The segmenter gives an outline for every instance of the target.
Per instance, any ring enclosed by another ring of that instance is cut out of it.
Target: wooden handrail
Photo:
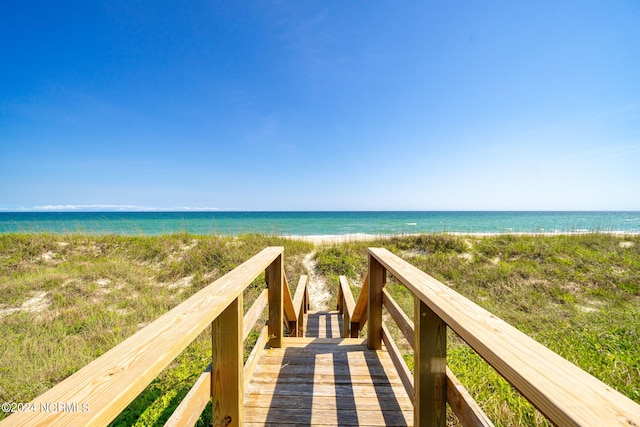
[[[463,426],[468,427],[493,427],[493,424],[468,392],[449,368],[447,366],[446,370],[447,388],[447,402]],[[414,323],[405,313],[387,291],[383,288],[383,304],[407,340],[411,348],[415,350],[415,330]],[[414,380],[410,373],[408,368],[387,328],[383,325],[383,340],[408,394],[413,399],[414,397]]]
[[[447,401],[460,421],[464,426],[483,427],[492,427],[493,425],[474,400],[449,369],[447,369],[447,382],[449,386],[447,390]],[[414,383],[412,375],[405,362],[400,351],[386,326],[382,324],[382,339],[410,399],[414,400]],[[385,289],[382,289],[383,305],[396,323],[411,347],[414,348],[414,324]],[[343,296],[351,292],[349,287],[347,292],[348,283],[345,276],[340,276],[340,284],[338,294],[338,310],[342,312],[353,313],[355,309],[355,304],[346,302]],[[366,279],[358,301],[359,305],[364,300],[364,304],[368,303],[368,280]],[[352,320],[352,327],[355,331],[357,337],[357,328],[360,322]],[[366,313],[366,305],[359,313]],[[349,323],[345,314],[344,324]],[[347,307],[354,306],[353,310]]]
[[[224,314],[228,319],[236,316],[231,310],[241,311],[242,292],[263,272],[272,270],[277,261],[280,267],[284,247],[269,247],[192,296],[117,346],[110,350],[31,402],[36,407],[57,402],[80,402],[88,407],[88,411],[26,412],[13,414],[2,421],[2,425],[105,425],[115,418],[153,379],[209,325]],[[240,324],[237,335],[243,334]]]
[[[209,365],[165,424],[165,426],[194,426],[208,402],[210,395],[211,365]],[[295,314],[296,321],[292,323],[287,322],[287,328],[291,328],[292,336],[304,337],[304,315],[307,311],[306,299],[308,295],[307,290],[308,276],[302,275],[299,281],[292,304]],[[267,305],[268,293],[265,289],[256,299],[243,318],[243,341],[248,336]],[[248,386],[259,359],[259,354],[264,348],[268,339],[267,328],[263,327],[262,332],[259,336],[244,366],[244,388]],[[283,291],[283,308],[286,318],[287,292]],[[286,278],[283,272],[283,286],[289,287]]]
[[[340,291],[341,297],[340,299],[339,310],[345,311],[350,318],[352,317],[355,310],[355,306],[356,304],[347,279],[346,276],[339,276]]]
[[[210,364],[201,375],[167,421],[164,427],[177,426],[194,426],[208,403],[211,396],[211,371],[212,365]],[[262,314],[267,304],[267,290],[265,289],[256,299],[251,307],[244,316],[243,321],[243,341],[246,339]],[[264,349],[267,337],[267,328],[263,327],[250,355],[244,366],[244,384],[246,388],[255,368],[258,359],[257,355],[260,350]]]
[[[368,313],[369,284],[368,273],[365,277],[359,296],[352,315],[350,329],[352,338],[358,338],[358,332],[363,329],[364,325],[366,324]]]
[[[172,414],[165,424],[165,427],[175,427],[194,426],[197,422],[206,406],[210,400],[211,396],[210,390],[211,388],[211,371],[212,365],[210,364],[200,376],[179,405]]]
[[[386,326],[383,323],[382,328],[382,338],[388,352],[392,360],[400,378],[410,399],[414,401],[414,383],[412,375],[403,358],[401,353]]]
[[[295,312],[295,316],[297,319],[301,312],[307,312],[307,307],[305,303],[307,293],[308,275],[302,275],[299,280],[295,293],[294,292],[293,304]]]
[[[308,275],[302,275],[299,280],[294,296],[293,305],[297,322],[294,336],[301,337],[305,337],[305,315],[308,310]]]
[[[268,291],[265,289],[256,299],[253,304],[251,308],[248,310],[243,319],[243,340],[245,340],[253,329],[258,319],[259,319],[267,305],[268,299]]]
[[[339,287],[337,301],[337,309],[343,316],[343,336],[348,339],[351,335],[351,321],[355,308],[355,301],[346,276],[339,276]]]
[[[296,314],[293,303],[286,275],[283,270],[282,276],[284,284],[283,285],[283,305],[285,324],[290,333],[296,330],[297,315]]]
[[[410,344],[411,348],[415,348],[414,344],[415,340],[414,333],[415,329],[413,323],[387,291],[386,289],[383,289],[383,304],[400,329],[408,343]]]
[[[423,316],[423,310],[431,311],[467,343],[549,419],[557,425],[570,426],[633,426],[640,425],[640,406],[631,400],[479,306],[464,297],[417,268],[411,265],[385,249],[379,248],[369,248],[369,254],[417,297],[416,301],[423,303],[417,316]],[[416,331],[416,346],[424,344],[418,340],[418,331]],[[420,395],[416,389],[417,400]],[[422,362],[418,359],[415,366]]]

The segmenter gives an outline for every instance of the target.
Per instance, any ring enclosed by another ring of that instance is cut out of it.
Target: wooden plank
[[[414,372],[414,426],[444,427],[446,423],[447,380],[446,375],[446,324],[424,303],[418,297],[414,297],[416,318],[415,325]]]
[[[84,402],[92,409],[86,412],[31,412],[15,413],[3,420],[3,425],[105,425],[115,418],[149,383],[235,299],[241,294],[244,290],[274,259],[282,254],[283,247],[271,247],[264,250],[232,271],[203,289],[120,344],[104,354],[31,402],[37,406],[53,402]]]
[[[368,275],[369,279],[368,321],[369,325],[367,329],[367,344],[370,349],[378,350],[381,349],[382,339],[382,291],[384,284],[384,279],[385,275],[383,265],[379,263],[375,257],[369,255],[369,271]]]
[[[311,355],[305,356],[271,356],[265,349],[265,355],[261,358],[259,363],[262,365],[268,364],[273,365],[280,365],[289,364],[294,365],[307,364],[313,364],[315,359],[316,366],[323,365],[331,366],[348,365],[347,362],[341,361],[333,361],[330,354],[321,357],[321,355],[315,356]],[[386,360],[381,360],[382,367],[394,369],[395,367],[391,359]],[[376,354],[364,353],[362,357],[368,360],[376,360]]]
[[[335,408],[319,408],[314,406],[310,408],[280,408],[277,412],[269,409],[256,407],[250,408],[247,412],[248,417],[247,422],[258,423],[277,420],[278,423],[287,424],[308,425],[349,426],[372,425],[370,426],[405,425],[409,424],[407,420],[410,414],[405,414],[401,411],[360,410],[358,407],[356,410],[337,410]]]
[[[491,421],[477,404],[473,398],[468,392],[449,368],[447,368],[447,400],[452,410],[464,427],[495,427]]]
[[[244,384],[245,390],[252,378],[261,356],[268,341],[268,329],[266,325],[262,330],[244,366]]]
[[[350,329],[352,338],[358,338],[358,332],[363,329],[364,325],[366,324],[368,312],[369,288],[369,276],[368,273],[365,277],[361,291],[352,316]]]
[[[241,425],[244,419],[244,409],[243,402],[244,398],[243,355],[242,327],[243,309],[243,297],[241,293],[223,312],[212,324],[212,365],[211,376],[212,420],[213,426]]]
[[[304,311],[304,302],[307,284],[308,284],[308,275],[301,275],[294,295],[293,304],[295,312],[295,316],[298,317],[301,311]]]
[[[306,332],[308,337],[325,338],[341,338],[340,329],[343,324],[342,318],[337,311],[322,311],[320,312],[310,312],[307,316],[307,325]]]
[[[382,330],[382,336],[384,343],[396,369],[402,383],[410,399],[414,400],[414,387],[413,376],[406,364],[399,350],[385,325],[383,323]]]
[[[299,313],[299,315],[297,325],[297,330],[295,335],[299,337],[304,337],[306,334],[306,317],[303,309],[301,309]]]
[[[309,293],[309,289],[310,288],[306,287],[305,292],[305,313],[307,313],[310,308],[310,304]]]
[[[209,401],[211,397],[211,363],[200,376],[196,382],[167,421],[164,427],[190,426],[194,426],[197,422]]]
[[[640,426],[640,406],[634,402],[550,350],[430,276],[384,249],[370,248],[369,253],[381,262],[396,278],[430,307],[450,327],[549,419],[557,425],[606,426]]]
[[[390,366],[386,369],[382,366],[370,366],[351,363],[344,364],[322,365],[309,365],[291,364],[283,366],[281,365],[275,365],[261,364],[257,366],[254,375],[257,377],[262,375],[271,376],[277,375],[281,378],[285,378],[289,376],[303,378],[310,375],[334,375],[337,377],[342,375],[355,377],[362,376],[368,376],[374,379],[397,381],[401,382],[398,374],[394,366]]]
[[[347,313],[352,318],[355,311],[355,305],[356,305],[348,280],[345,276],[339,276],[340,286],[343,295],[344,309],[343,313]]]
[[[249,335],[255,324],[260,317],[267,304],[268,300],[268,293],[266,289],[257,297],[254,303],[244,316],[243,321],[243,340],[246,340],[247,336]]]
[[[266,425],[410,425],[413,417],[413,404],[407,393],[388,353],[384,351],[369,350],[362,339],[338,338],[286,338],[286,349],[266,349],[247,389],[245,406],[247,426],[262,423]]]
[[[397,407],[404,411],[413,411],[413,403],[405,396],[366,398],[360,396],[354,395],[352,399],[344,399],[340,404],[341,408],[349,410],[379,410],[386,407]],[[271,395],[252,394],[248,394],[245,403],[245,408],[253,407],[272,408],[297,408],[304,407],[309,405],[309,400],[307,396],[291,396],[286,399],[272,399]],[[332,407],[336,405],[336,399],[332,396],[313,396],[313,405],[320,407]],[[410,423],[413,420],[409,419]]]
[[[381,385],[386,386],[395,386],[402,385],[402,382],[398,376],[390,378],[385,375],[372,376],[366,372],[362,372],[360,376],[353,373],[347,373],[343,375],[337,375],[331,372],[327,372],[323,374],[317,372],[312,374],[303,375],[299,374],[292,374],[286,375],[261,372],[253,377],[251,382],[257,384],[266,384],[276,382],[280,385],[308,383],[314,386],[326,385],[377,386]]]
[[[305,332],[305,321],[306,303],[305,298],[307,294],[308,275],[302,275],[299,280],[294,296],[293,303],[296,319],[297,317],[297,330],[294,336],[304,336]]]
[[[326,324],[328,315],[324,314],[318,313],[317,322],[317,330],[312,327],[313,326],[308,326],[308,329],[307,333],[311,336],[328,338],[332,338],[331,334],[327,334],[327,329]]]
[[[279,255],[266,270],[265,275],[268,286],[269,319],[268,321],[269,345],[274,348],[279,348],[283,346],[283,323],[284,319],[283,306],[283,284],[282,255]]]
[[[273,395],[274,399],[278,398],[293,396],[329,396],[338,397],[347,393],[353,393],[365,398],[387,397],[406,396],[405,387],[401,384],[394,386],[353,385],[336,385],[332,384],[314,385],[311,387],[307,384],[287,384],[286,388],[281,387],[275,382],[259,384],[251,381],[246,392],[253,394],[258,394]]]
[[[366,340],[361,338],[342,338],[338,337],[334,338],[325,338],[303,337],[287,337],[285,340],[287,346],[300,347],[306,347],[310,345],[316,346],[314,345],[329,344],[339,346],[361,346],[366,352]]]
[[[366,340],[360,339],[326,338],[317,338],[307,337],[302,339],[298,338],[285,338],[287,351],[276,349],[269,349],[269,354],[280,354],[295,355],[323,353],[318,355],[320,358],[323,354],[336,353],[342,353],[347,352],[352,356],[364,353],[372,355],[372,357],[382,357],[387,356],[386,352],[379,352],[367,349]]]
[[[414,341],[414,325],[413,323],[387,291],[386,289],[383,289],[383,304],[400,329],[412,348],[415,348]]]
[[[351,319],[355,310],[355,302],[347,278],[344,276],[339,276],[340,286],[340,292],[342,296],[342,303],[343,307],[341,309],[343,316],[343,336],[346,338],[351,336]]]
[[[284,317],[286,321],[289,325],[288,326],[289,331],[295,329],[291,323],[295,324],[297,321],[297,316],[294,307],[286,275],[283,269],[282,273],[283,287],[283,307]]]
[[[343,321],[342,316],[338,315],[329,316],[325,319],[329,324],[326,332],[329,333],[330,330],[331,336],[337,338],[345,335],[341,333],[341,328],[343,325]]]

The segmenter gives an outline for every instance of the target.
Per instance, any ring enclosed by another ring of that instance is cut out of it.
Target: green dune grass
[[[356,297],[367,268],[366,246],[384,246],[555,351],[635,401],[640,403],[640,238],[593,234],[566,236],[511,236],[475,237],[438,234],[398,237],[371,242],[350,242],[316,247],[301,241],[258,235],[232,237],[180,235],[145,237],[30,234],[0,234],[0,330],[3,350],[0,354],[0,400],[4,402],[28,402],[264,248],[271,245],[285,246],[285,270],[292,288],[306,271],[301,260],[309,253],[316,250],[317,269],[337,291],[337,275],[348,275]],[[451,334],[449,341],[448,364],[497,425],[539,425],[544,419],[463,342]],[[205,330],[112,424],[117,425],[162,425],[210,360],[210,334]],[[413,296],[390,277],[388,289],[410,316],[413,309]],[[245,293],[245,307],[249,306],[265,285],[261,276]],[[412,361],[411,350],[396,334],[410,366]],[[205,411],[200,424],[208,425],[211,411]]]

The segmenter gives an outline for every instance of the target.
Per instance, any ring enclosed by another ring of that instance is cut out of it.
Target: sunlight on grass
[[[0,328],[3,338],[3,351],[0,355],[0,400],[27,402],[53,386],[269,245],[285,246],[285,267],[290,286],[295,286],[300,275],[307,273],[302,263],[304,255],[316,250],[317,272],[331,283],[334,302],[340,274],[349,277],[356,300],[367,269],[367,246],[382,246],[393,252],[511,324],[632,399],[640,403],[640,238],[591,234],[575,236],[511,236],[477,237],[440,234],[396,237],[372,242],[352,242],[314,247],[306,242],[258,235],[224,237],[181,234],[158,237],[59,235],[0,235]],[[447,363],[496,425],[541,425],[547,421],[464,342],[450,334]],[[205,331],[113,421],[113,425],[162,425],[211,360],[210,331]],[[387,289],[409,316],[413,313],[413,295],[389,275]],[[245,309],[249,307],[265,286],[262,275],[244,292]],[[398,339],[406,361],[412,366],[411,348]],[[247,354],[258,334],[254,331],[244,345]],[[211,416],[207,408],[199,425],[208,425]]]

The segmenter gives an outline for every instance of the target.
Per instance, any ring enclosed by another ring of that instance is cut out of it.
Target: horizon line
[[[109,213],[113,212],[126,213],[174,213],[187,212],[218,213],[229,212],[244,213],[253,212],[260,213],[297,212],[301,213],[324,212],[640,212],[636,209],[511,209],[373,209],[335,209],[313,210],[298,209],[282,210],[256,209],[220,208],[206,207],[182,207],[160,208],[132,205],[108,205],[53,205],[13,208],[0,208],[0,213]]]

